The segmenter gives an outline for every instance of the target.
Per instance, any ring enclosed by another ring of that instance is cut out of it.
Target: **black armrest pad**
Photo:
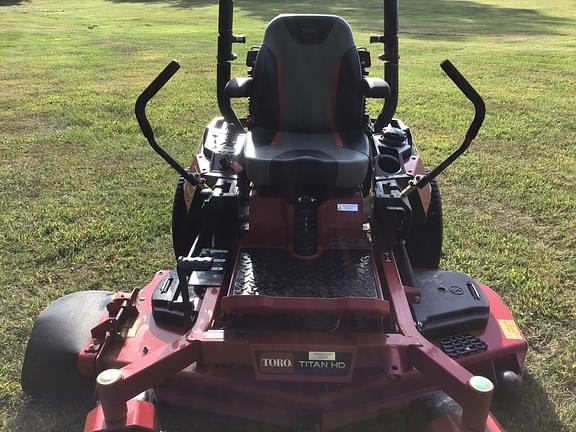
[[[389,85],[384,79],[378,78],[364,77],[362,82],[363,87],[364,95],[369,98],[386,98],[390,96],[391,90]]]
[[[225,87],[224,94],[229,98],[239,98],[250,97],[252,89],[253,78],[240,77],[229,80]]]

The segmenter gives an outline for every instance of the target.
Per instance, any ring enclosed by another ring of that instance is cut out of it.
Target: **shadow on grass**
[[[499,7],[466,0],[400,0],[400,32],[428,38],[432,36],[451,37],[461,37],[474,35],[503,36],[539,34],[560,34],[564,25],[570,25],[572,21],[565,18],[547,16],[536,10],[519,8]],[[324,0],[313,2],[292,2],[288,5],[282,0],[270,1],[244,1],[239,4],[242,10],[266,21],[280,13],[291,12],[327,13],[343,16],[355,30],[378,31],[383,27],[382,0],[365,0],[361,2],[354,0],[343,0],[335,2]]]
[[[573,20],[565,18],[549,16],[533,9],[501,7],[465,0],[401,0],[400,5],[400,31],[418,37],[434,37],[459,38],[474,35],[501,36],[562,34],[562,27],[573,24]],[[383,24],[382,0],[341,0],[336,2],[328,0],[304,1],[296,1],[288,3],[284,0],[244,0],[236,4],[236,9],[265,22],[282,13],[324,13],[340,15],[347,19],[356,31],[381,31]],[[163,3],[182,8],[217,4],[217,0],[110,0],[119,3]]]
[[[14,6],[19,5],[25,3],[26,3],[30,0],[0,0],[0,7],[5,6]]]
[[[570,432],[566,426],[562,424],[551,401],[548,397],[545,390],[539,381],[538,381],[528,373],[524,377],[523,400],[517,407],[511,407],[506,405],[497,399],[493,407],[493,412],[497,418],[508,431],[521,431],[532,432],[541,431]]]
[[[167,4],[171,5],[175,7],[184,8],[199,6],[204,6],[217,5],[219,0],[111,0],[112,2],[117,3],[124,3],[163,4]]]
[[[95,402],[82,401],[63,403],[29,400],[19,407],[17,414],[12,419],[12,423],[8,430],[16,432],[43,431],[63,432],[64,431],[81,431],[84,423],[86,414],[93,408]]]
[[[304,426],[300,428],[292,428],[260,423],[223,415],[211,414],[204,412],[197,412],[184,409],[178,409],[173,407],[161,406],[160,411],[160,422],[164,432],[181,432],[213,430],[221,432],[288,432],[296,430],[313,430],[312,425]],[[405,432],[405,422],[404,413],[383,417],[379,417],[337,429],[338,432]]]

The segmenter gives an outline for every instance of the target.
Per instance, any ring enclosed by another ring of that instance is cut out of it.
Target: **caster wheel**
[[[413,402],[407,413],[406,432],[430,432],[431,423],[438,418],[447,415],[452,412],[456,412],[462,409],[455,401],[446,394],[442,392],[436,392],[425,396]]]
[[[518,374],[512,371],[503,371],[498,377],[498,381],[496,389],[496,394],[499,400],[509,406],[518,406],[521,402],[523,395],[523,380]]]

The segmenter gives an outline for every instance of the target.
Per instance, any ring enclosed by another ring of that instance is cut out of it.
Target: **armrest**
[[[378,99],[387,98],[390,96],[391,90],[389,85],[384,79],[378,78],[364,77],[362,83],[364,95],[369,98],[380,98]]]
[[[240,77],[229,80],[225,87],[224,92],[227,98],[241,98],[250,97],[252,89],[253,78]]]

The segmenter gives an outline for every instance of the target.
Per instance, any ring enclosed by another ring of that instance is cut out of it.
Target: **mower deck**
[[[159,401],[217,413],[225,413],[263,422],[292,426],[311,418],[328,429],[405,408],[420,395],[439,389],[446,391],[462,404],[466,416],[477,422],[487,415],[486,396],[469,390],[468,382],[473,375],[482,375],[498,383],[498,375],[504,370],[521,371],[527,344],[513,323],[512,315],[496,293],[486,286],[477,284],[492,306],[486,328],[450,341],[443,339],[428,341],[414,329],[406,292],[410,287],[402,286],[392,254],[384,252],[378,256],[385,273],[386,299],[375,300],[390,305],[396,316],[397,333],[341,331],[279,331],[275,329],[235,330],[222,321],[210,326],[220,293],[217,287],[206,291],[197,322],[192,331],[184,332],[181,328],[159,325],[152,317],[149,299],[169,272],[158,272],[150,284],[138,293],[138,316],[127,325],[125,344],[112,346],[100,357],[87,345],[79,357],[83,373],[94,376],[98,371],[112,368],[121,370],[124,379],[109,389],[100,389],[103,404],[89,416],[85,431],[92,432],[103,430],[96,419],[107,405],[122,406],[122,402],[154,385]],[[466,350],[466,340],[473,337],[484,343],[487,349]],[[294,299],[263,296],[239,296],[247,299],[270,298],[279,303]],[[366,256],[361,251],[347,251],[354,257]],[[465,347],[459,351],[454,347],[459,343]],[[128,294],[118,294],[116,298],[127,298]],[[310,301],[331,301],[311,298]]]

